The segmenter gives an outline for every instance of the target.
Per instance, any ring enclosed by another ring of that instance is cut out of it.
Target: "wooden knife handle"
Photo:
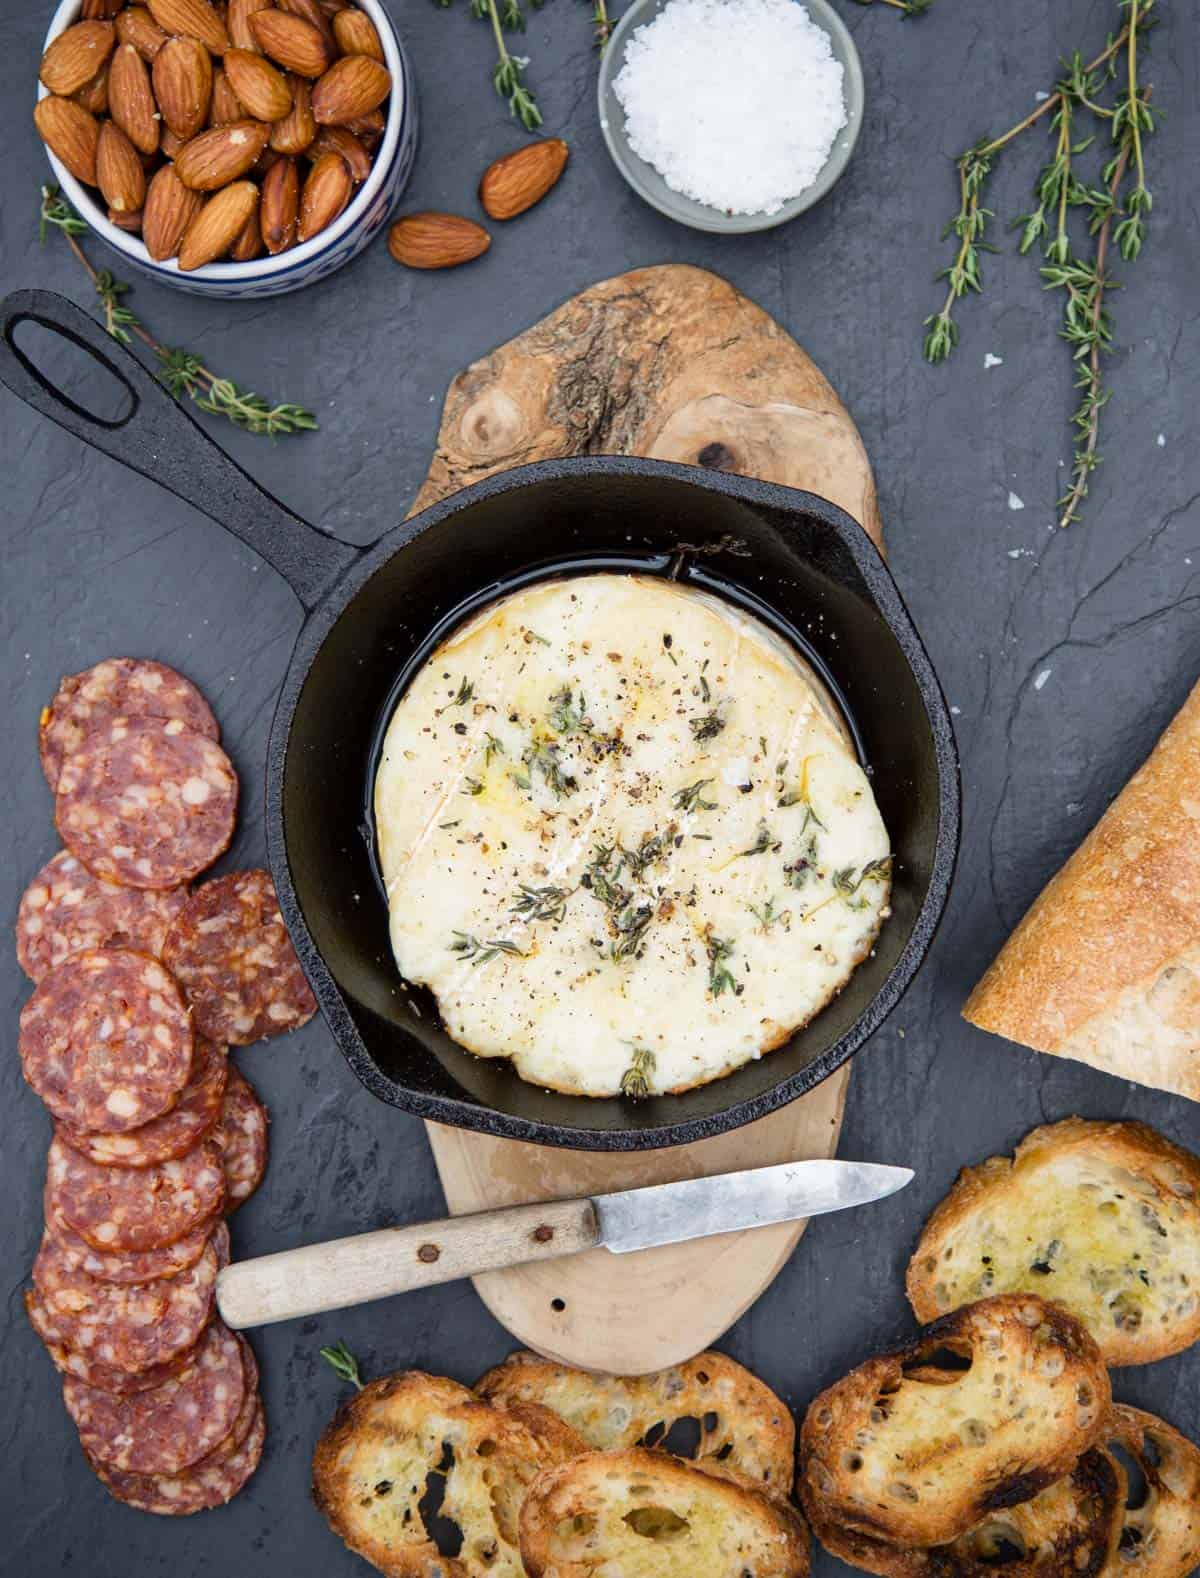
[[[216,1297],[220,1314],[230,1327],[238,1329],[349,1307],[422,1287],[534,1261],[577,1253],[598,1245],[599,1230],[593,1203],[587,1198],[524,1205],[353,1236],[231,1264],[219,1273]]]

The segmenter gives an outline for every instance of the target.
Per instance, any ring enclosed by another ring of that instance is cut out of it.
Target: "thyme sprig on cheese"
[[[449,951],[462,956],[476,966],[487,963],[501,953],[518,957],[526,956],[520,948],[510,939],[496,939],[482,942],[472,934],[455,930]]]
[[[575,890],[554,885],[530,886],[522,883],[508,913],[520,916],[527,921],[550,920],[560,921],[564,918],[566,901]]]
[[[751,846],[738,852],[733,858],[737,859],[756,856],[769,852],[778,851],[781,847],[781,842],[764,820],[759,823],[755,842]]]
[[[890,855],[869,862],[856,874],[852,866],[834,872],[832,880],[835,891],[845,899],[851,909],[862,909],[866,907],[866,900],[862,897],[855,898],[865,882],[884,881],[890,876],[892,860]]]
[[[647,1049],[634,1045],[629,1066],[621,1077],[620,1084],[621,1094],[632,1101],[644,1099],[650,1094],[649,1077],[655,1070],[656,1060],[654,1053]]]
[[[700,717],[691,719],[689,725],[694,741],[699,744],[715,739],[726,728],[726,721],[720,714],[719,710],[715,708]]]
[[[704,778],[676,792],[672,801],[674,808],[687,812],[695,810],[711,810],[717,808],[717,802],[706,800],[703,796],[703,792],[707,785],[715,781],[711,778]]]
[[[714,935],[710,927],[706,927],[704,934],[705,950],[709,965],[708,988],[712,998],[718,998],[728,991],[740,996],[745,988],[736,981],[725,962],[735,954],[735,945],[733,939],[724,939]]]

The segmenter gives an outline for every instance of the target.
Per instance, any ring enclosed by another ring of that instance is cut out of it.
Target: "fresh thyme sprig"
[[[595,0],[592,16],[595,43],[597,48],[601,53],[605,50],[613,29],[613,25],[608,14],[606,0]],[[929,4],[929,0],[924,1]]]
[[[320,1353],[341,1380],[353,1384],[358,1390],[362,1390],[365,1384],[362,1379],[357,1360],[342,1340],[333,1345],[320,1348]]]
[[[926,12],[932,4],[934,0],[882,0],[882,2],[900,11],[902,18],[918,17]],[[857,0],[858,4],[868,5],[876,3],[876,0]]]
[[[215,374],[197,356],[183,349],[164,345],[149,332],[123,300],[131,288],[108,271],[95,269],[76,239],[88,229],[62,197],[56,185],[46,184],[41,187],[39,238],[43,243],[50,229],[57,229],[91,280],[101,304],[105,329],[118,342],[130,348],[135,337],[152,352],[160,364],[158,377],[176,400],[189,399],[200,410],[220,417],[253,434],[281,436],[317,429],[318,423],[312,411],[286,402],[272,406],[256,393],[242,390],[232,381]]]
[[[511,55],[504,36],[504,30],[524,31],[525,21],[519,0],[485,0],[470,0],[470,11],[476,19],[489,21],[495,38],[497,59],[492,75],[494,90],[508,102],[510,112],[530,132],[542,125],[542,116],[532,92],[524,85],[523,74],[529,62],[527,58]],[[453,0],[435,0],[440,7],[448,10]],[[531,0],[539,6],[542,0]]]

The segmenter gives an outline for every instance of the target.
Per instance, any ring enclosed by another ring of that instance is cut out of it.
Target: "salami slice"
[[[197,888],[173,923],[164,945],[164,955],[191,1004],[198,1028],[211,1039],[233,1045],[243,1045],[297,1028],[312,1018],[317,1006],[283,922],[273,881],[268,871],[258,869],[225,874]]]
[[[71,1147],[100,1165],[142,1169],[184,1155],[209,1134],[220,1117],[229,1064],[224,1049],[198,1037],[190,1078],[176,1106],[137,1129],[119,1134],[87,1134],[59,1124],[56,1131]]]
[[[87,736],[81,748],[66,760],[59,776],[54,820],[67,848],[96,876],[134,888],[169,889],[186,882],[213,863],[232,840],[239,786],[232,763],[217,742],[173,719],[116,717]]]
[[[226,1210],[229,1214],[253,1194],[261,1182],[267,1165],[268,1141],[268,1114],[250,1084],[236,1067],[231,1064],[221,1118],[213,1136],[222,1150],[226,1187]]]
[[[48,1222],[61,1219],[91,1246],[106,1253],[143,1251],[175,1243],[203,1223],[214,1223],[225,1203],[225,1177],[221,1149],[208,1139],[185,1155],[151,1167],[135,1169],[99,1165],[76,1152],[56,1135],[48,1154],[45,1211]]]
[[[46,1225],[57,1240],[67,1263],[98,1280],[131,1285],[145,1283],[177,1275],[196,1263],[213,1232],[209,1223],[204,1223],[174,1243],[148,1250],[126,1253],[111,1253],[97,1250],[74,1232],[59,1211],[47,1216]]]
[[[129,1372],[140,1372],[165,1363],[194,1346],[212,1315],[218,1262],[216,1251],[210,1242],[195,1266],[175,1277],[133,1286],[101,1282],[67,1264],[52,1233],[45,1233],[33,1269],[34,1284],[63,1343],[96,1363]]]
[[[259,1401],[250,1432],[237,1450],[225,1459],[210,1465],[199,1465],[174,1476],[143,1476],[110,1469],[94,1461],[91,1466],[116,1500],[142,1511],[169,1516],[183,1516],[224,1505],[245,1486],[259,1464],[265,1439],[265,1414]]]
[[[80,673],[64,677],[51,704],[42,713],[39,729],[39,752],[48,784],[56,791],[63,762],[80,749],[89,733],[117,716],[152,716],[165,719],[176,718],[197,732],[215,740],[219,738],[219,729],[209,706],[195,686],[170,667],[151,660],[117,658],[104,660]]]
[[[63,1375],[76,1377],[90,1385],[121,1395],[129,1395],[161,1385],[186,1367],[191,1353],[185,1349],[168,1361],[139,1372],[127,1372],[97,1360],[71,1347],[35,1289],[31,1288],[25,1291],[24,1297],[28,1318],[55,1366]]]
[[[43,978],[21,1012],[18,1044],[25,1078],[58,1120],[79,1131],[116,1133],[136,1128],[171,1108],[189,1081],[195,1037],[188,1011],[178,988],[164,967],[146,954],[130,950],[98,949],[73,955]]]
[[[28,886],[20,902],[16,925],[17,960],[35,984],[72,954],[104,947],[128,948],[160,958],[166,932],[183,907],[187,895],[185,887],[157,891],[122,887],[95,877],[70,853],[62,850],[47,863]]]
[[[222,1462],[238,1450],[246,1439],[253,1425],[260,1401],[258,1393],[259,1371],[253,1351],[245,1337],[239,1334],[237,1339],[240,1345],[244,1369],[244,1391],[242,1405],[229,1433],[210,1453],[194,1466],[205,1467]]]
[[[68,1377],[63,1386],[64,1402],[78,1430],[85,1454],[109,1467],[145,1475],[174,1475],[205,1458],[224,1443],[234,1429],[246,1397],[246,1373],[240,1340],[218,1319],[208,1325],[183,1371],[160,1386],[123,1398]]]

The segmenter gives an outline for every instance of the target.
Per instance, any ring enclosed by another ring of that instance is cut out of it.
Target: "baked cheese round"
[[[402,977],[434,992],[447,1033],[475,1055],[510,1058],[519,1076],[548,1088],[592,1096],[676,1093],[713,1080],[783,1043],[838,992],[870,949],[889,908],[890,844],[869,783],[834,704],[809,664],[760,621],[719,598],[658,578],[610,573],[541,582],[492,603],[453,633],[421,667],[400,698],[387,729],[375,784],[376,832],[395,956]]]

